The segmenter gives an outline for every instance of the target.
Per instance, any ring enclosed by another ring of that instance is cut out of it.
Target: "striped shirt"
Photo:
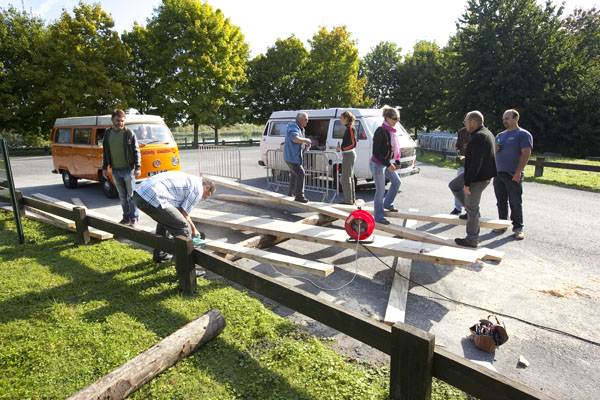
[[[182,208],[188,215],[203,196],[202,178],[179,171],[170,171],[152,176],[136,186],[135,192],[143,199],[151,205],[155,207],[167,208],[170,205],[177,208]]]

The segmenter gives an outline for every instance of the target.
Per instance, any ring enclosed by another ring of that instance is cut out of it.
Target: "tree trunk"
[[[218,137],[218,128],[215,124],[214,130],[215,136],[215,145],[218,145],[219,138]]]
[[[194,125],[194,133],[193,144],[193,148],[197,149],[199,145],[198,134],[198,127],[199,129],[198,123],[195,122]]]
[[[66,400],[84,400],[93,399],[112,400],[123,399],[159,374],[185,357],[221,333],[225,327],[225,320],[219,311],[210,309],[208,312],[192,321],[157,344],[146,350],[136,357],[70,397]]]

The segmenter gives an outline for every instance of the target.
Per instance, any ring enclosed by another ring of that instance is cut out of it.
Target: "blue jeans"
[[[139,217],[139,212],[138,210],[133,202],[133,192],[135,188],[135,172],[133,169],[125,168],[112,169],[112,174],[115,185],[119,194],[119,196],[123,213],[123,220],[130,221],[137,220]]]
[[[376,189],[374,201],[374,218],[377,223],[384,219],[385,215],[384,209],[393,209],[394,207],[393,202],[399,190],[401,183],[400,177],[396,171],[392,172],[385,166],[377,164],[372,161],[369,163]],[[386,195],[385,193],[386,177],[391,183],[390,187]]]

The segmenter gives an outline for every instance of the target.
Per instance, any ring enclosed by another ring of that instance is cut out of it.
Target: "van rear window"
[[[58,143],[71,143],[71,132],[72,132],[71,128],[61,128],[63,129],[58,129],[58,130],[55,137],[55,142]]]

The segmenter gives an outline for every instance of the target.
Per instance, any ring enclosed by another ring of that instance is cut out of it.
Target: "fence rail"
[[[94,227],[147,246],[174,253],[180,289],[189,294],[196,292],[195,263],[215,273],[337,330],[391,356],[390,373],[390,399],[429,399],[431,392],[431,380],[433,376],[481,399],[507,400],[551,399],[547,395],[443,349],[435,347],[435,336],[403,323],[390,326],[346,309],[334,303],[324,300],[255,271],[240,267],[224,259],[193,248],[193,242],[190,238],[177,237],[172,240],[96,217],[87,216],[84,208],[76,207],[72,210],[62,206],[22,196],[19,191],[19,206],[21,210],[26,206],[38,209],[76,221],[77,241],[84,244],[90,242],[88,227]]]

